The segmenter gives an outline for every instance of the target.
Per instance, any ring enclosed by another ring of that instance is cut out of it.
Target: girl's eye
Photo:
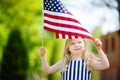
[[[79,42],[77,43],[81,43],[83,42]]]
[[[71,45],[74,45],[76,43],[71,43]]]

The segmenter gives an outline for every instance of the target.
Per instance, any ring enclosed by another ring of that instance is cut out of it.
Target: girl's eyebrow
[[[75,42],[70,42],[73,43]]]

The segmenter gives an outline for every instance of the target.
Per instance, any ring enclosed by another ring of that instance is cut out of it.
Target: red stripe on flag
[[[60,16],[48,14],[49,13],[44,13],[44,16],[46,16],[50,18],[56,19],[69,21],[74,22],[81,24],[78,20],[72,18],[66,17],[60,15]]]
[[[61,23],[52,22],[47,20],[44,20],[44,24],[45,23],[58,27],[68,28],[77,29],[82,31],[89,32],[84,28],[73,25],[67,24],[63,23],[65,24]]]
[[[59,38],[59,33],[56,33],[56,38]]]
[[[63,33],[68,34],[70,39],[72,39],[72,34],[73,36],[78,35],[77,39],[78,37],[87,38],[93,40],[94,40],[94,38],[90,36],[78,33],[69,32],[61,31],[53,29],[46,27],[45,28],[46,30],[51,31],[57,33],[58,36],[58,33],[62,33],[63,35]],[[63,39],[65,39],[64,37]],[[71,36],[70,37],[70,35],[71,35]]]
[[[72,35],[70,33],[68,37],[69,37],[70,40],[72,37]]]
[[[65,39],[65,33],[62,33],[62,38]]]

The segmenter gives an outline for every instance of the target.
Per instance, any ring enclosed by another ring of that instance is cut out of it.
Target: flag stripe
[[[82,28],[82,25],[80,24],[80,22],[77,21],[76,19],[74,19],[72,17],[71,18],[66,17],[66,14],[60,13],[62,16],[59,15],[53,14],[51,16],[50,14],[44,13],[45,17],[44,17],[44,23],[49,23],[51,24],[57,26],[57,25],[61,25],[62,27],[68,27],[68,28],[76,28],[76,29],[79,29],[88,32],[85,28]],[[49,11],[49,13],[54,13]],[[55,13],[55,12],[54,12]],[[68,15],[68,14],[67,15]]]
[[[61,38],[66,39],[62,37],[63,32],[64,33],[69,34],[69,39],[74,39],[75,37],[71,37],[74,35],[78,35],[78,37],[76,37],[77,39],[79,37],[86,38],[93,40],[95,39],[91,36],[86,35],[84,34],[79,34],[81,33],[77,34],[79,33],[66,32],[53,29],[46,27],[45,28],[45,29],[53,32],[56,32],[56,38]],[[59,33],[61,33],[61,37],[59,37]]]
[[[89,33],[81,30],[76,29],[66,28],[59,26],[60,27],[56,26],[53,26],[49,24],[44,23],[46,24],[44,24],[45,28],[44,26],[45,29],[48,28],[54,29],[55,31],[55,32],[60,31],[64,32],[62,31],[67,32],[78,33],[87,35],[92,37]],[[48,27],[46,27],[46,26],[47,26]]]
[[[76,26],[74,25],[68,24],[64,23],[66,24],[62,23],[57,23],[59,22],[55,23],[57,22],[53,22],[46,20],[44,20],[45,23],[58,27],[59,27],[60,24],[60,27],[71,28],[81,30],[87,32],[89,32],[81,27]]]
[[[44,16],[47,16],[51,18],[57,19],[70,21],[75,22],[81,24],[78,20],[74,19],[76,18],[74,17],[70,14],[61,13],[48,11],[46,10],[44,10]]]
[[[49,16],[45,16],[44,19],[45,20],[46,20],[57,23],[61,24],[61,23],[74,25],[79,26],[83,26],[81,24],[71,21],[59,19],[50,18]],[[83,27],[83,29],[84,29],[84,28]]]

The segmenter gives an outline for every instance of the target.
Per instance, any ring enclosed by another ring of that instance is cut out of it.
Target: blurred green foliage
[[[47,75],[43,73],[41,66],[41,63],[39,53],[39,49],[41,45],[42,31],[42,0],[6,0],[0,0],[0,72],[3,71],[2,66],[1,66],[5,60],[5,58],[10,57],[10,54],[5,57],[4,57],[6,49],[5,49],[8,44],[7,44],[9,36],[13,29],[16,28],[20,31],[23,43],[24,43],[26,50],[26,52],[28,56],[26,56],[26,61],[28,58],[28,67],[27,74],[28,80],[30,80],[34,79],[39,80],[42,78],[47,77]],[[54,34],[47,31],[45,31],[44,40],[44,45],[46,49],[47,53],[46,53],[49,64],[52,65],[52,64],[60,59],[62,55],[63,43],[65,41],[61,40],[57,40],[54,38],[52,37],[55,37]],[[57,79],[55,78],[54,77],[55,75],[59,77],[59,73],[54,73],[56,74],[52,74],[52,78]],[[13,46],[12,45],[8,47],[10,48],[9,49]],[[15,60],[17,57],[16,55]],[[22,57],[21,60],[23,59]],[[12,57],[12,54],[11,55]],[[27,63],[26,64],[27,66]],[[21,70],[22,72],[22,69]]]
[[[94,38],[96,38],[100,39],[102,35],[101,28],[102,27],[98,26],[92,31],[92,36],[93,34]],[[97,51],[95,47],[93,41],[91,44],[91,48],[94,53],[95,53],[96,55]]]
[[[16,29],[13,29],[9,36],[7,45],[5,47],[3,54],[3,60],[1,66],[1,75],[0,79],[3,80],[26,80],[27,73],[28,67],[29,69],[28,65],[29,65],[28,59],[28,55],[24,44],[22,40],[20,31]]]

